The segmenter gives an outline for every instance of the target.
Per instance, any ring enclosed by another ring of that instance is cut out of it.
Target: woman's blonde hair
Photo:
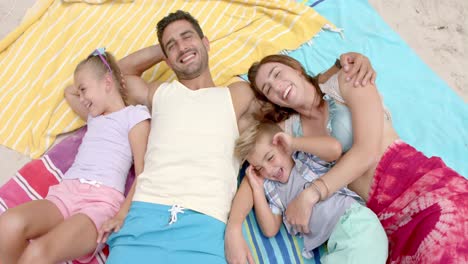
[[[251,153],[259,139],[264,136],[268,136],[271,141],[275,134],[282,131],[280,127],[274,123],[270,121],[259,121],[255,120],[249,127],[244,130],[236,141],[234,152],[235,156],[243,162],[245,161],[247,156]]]
[[[100,55],[96,55],[98,54],[94,52],[85,59],[78,64],[74,72],[75,75],[80,70],[86,66],[92,66],[97,78],[101,79],[106,75],[104,74],[110,73],[115,84],[126,105],[128,105],[127,100],[127,93],[126,89],[125,84],[122,80],[122,76],[121,71],[114,56],[109,52],[104,52]]]

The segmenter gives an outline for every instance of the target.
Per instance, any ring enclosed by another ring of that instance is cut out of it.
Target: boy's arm
[[[125,218],[128,213],[134,194],[138,175],[143,171],[144,163],[144,158],[146,151],[147,144],[150,128],[150,120],[144,120],[133,127],[130,131],[129,135],[129,139],[134,159],[135,179],[118,213],[111,219],[104,223],[102,227],[99,231],[97,242],[100,243],[104,243],[112,231],[117,232],[121,227]]]
[[[293,137],[285,132],[280,132],[274,135],[273,144],[278,145],[284,148],[287,153],[291,153],[295,151],[301,151],[312,154],[316,156],[325,161],[329,162],[337,160],[342,154],[342,149],[341,145],[338,140],[330,136],[321,136]]]
[[[259,224],[263,234],[267,237],[274,237],[278,232],[281,226],[282,222],[282,215],[278,214],[274,214],[269,206],[268,202],[265,195],[263,188],[253,191],[254,205],[255,212],[256,214],[256,218]]]
[[[259,175],[256,172],[252,166],[249,166],[246,171],[246,175],[252,188],[253,192],[254,207],[257,221],[258,221],[262,231],[265,236],[270,237],[275,236],[278,232],[281,226],[282,222],[282,218],[281,214],[274,214],[271,209],[266,198],[264,187],[264,179]]]
[[[250,87],[248,82],[244,81],[239,81],[228,85],[230,90],[231,94],[232,101],[235,111],[238,124],[239,133],[241,133],[254,122],[254,113],[258,113],[260,109],[260,106],[258,102],[255,98],[253,91]]]
[[[69,85],[71,86],[66,87],[64,91],[64,96],[67,102],[75,113],[79,115],[82,120],[87,121],[88,116],[89,112],[87,108],[80,103],[80,101],[79,94],[77,88],[73,85]]]

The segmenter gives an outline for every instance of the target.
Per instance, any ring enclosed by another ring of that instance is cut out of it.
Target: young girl
[[[74,85],[65,89],[65,98],[74,111],[87,122],[88,128],[73,164],[65,174],[60,184],[50,187],[47,197],[43,200],[32,201],[9,210],[0,216],[0,260],[1,264],[20,263],[54,263],[78,258],[82,262],[88,262],[99,249],[98,242],[104,242],[109,232],[119,229],[127,213],[133,194],[133,185],[126,199],[123,195],[127,174],[134,160],[135,175],[142,173],[144,156],[149,132],[150,113],[145,106],[126,106],[123,91],[123,85],[120,81],[120,71],[113,56],[102,48],[96,50],[87,58],[79,63],[74,73]]]
[[[236,143],[235,154],[242,160],[246,159],[250,164],[246,171],[246,175],[252,188],[256,216],[263,234],[269,237],[275,236],[278,232],[283,221],[289,233],[293,235],[301,235],[304,239],[304,245],[303,256],[307,258],[313,257],[312,250],[327,241],[328,253],[320,259],[322,263],[385,263],[387,258],[388,240],[381,224],[376,216],[372,211],[358,203],[355,199],[360,199],[356,194],[344,188],[317,203],[311,208],[302,208],[303,212],[309,209],[313,211],[304,229],[299,225],[293,225],[289,223],[284,215],[287,207],[293,199],[305,190],[309,188],[323,198],[319,188],[328,188],[320,177],[328,171],[335,160],[341,156],[342,150],[341,143],[331,136],[304,137],[292,137],[288,134],[282,132],[281,128],[273,123],[267,122],[257,122],[245,130],[240,136]]]

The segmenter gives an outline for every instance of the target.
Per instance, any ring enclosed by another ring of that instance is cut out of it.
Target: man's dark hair
[[[165,29],[168,25],[176,21],[181,20],[185,20],[189,22],[193,27],[199,36],[201,38],[205,37],[204,36],[203,32],[197,20],[189,13],[181,10],[177,10],[176,12],[172,13],[171,13],[158,22],[156,29],[157,29],[157,35],[159,43],[165,56],[167,57],[167,55],[164,46],[162,42],[162,36]]]

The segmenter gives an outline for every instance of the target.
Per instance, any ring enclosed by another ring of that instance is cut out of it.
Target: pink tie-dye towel
[[[390,244],[388,263],[442,263],[446,264],[457,263],[468,263],[468,181],[456,172],[445,165],[443,161],[437,157],[428,158],[409,145],[401,141],[397,141],[386,151],[377,168],[367,205],[371,209],[376,213],[388,235]]]

